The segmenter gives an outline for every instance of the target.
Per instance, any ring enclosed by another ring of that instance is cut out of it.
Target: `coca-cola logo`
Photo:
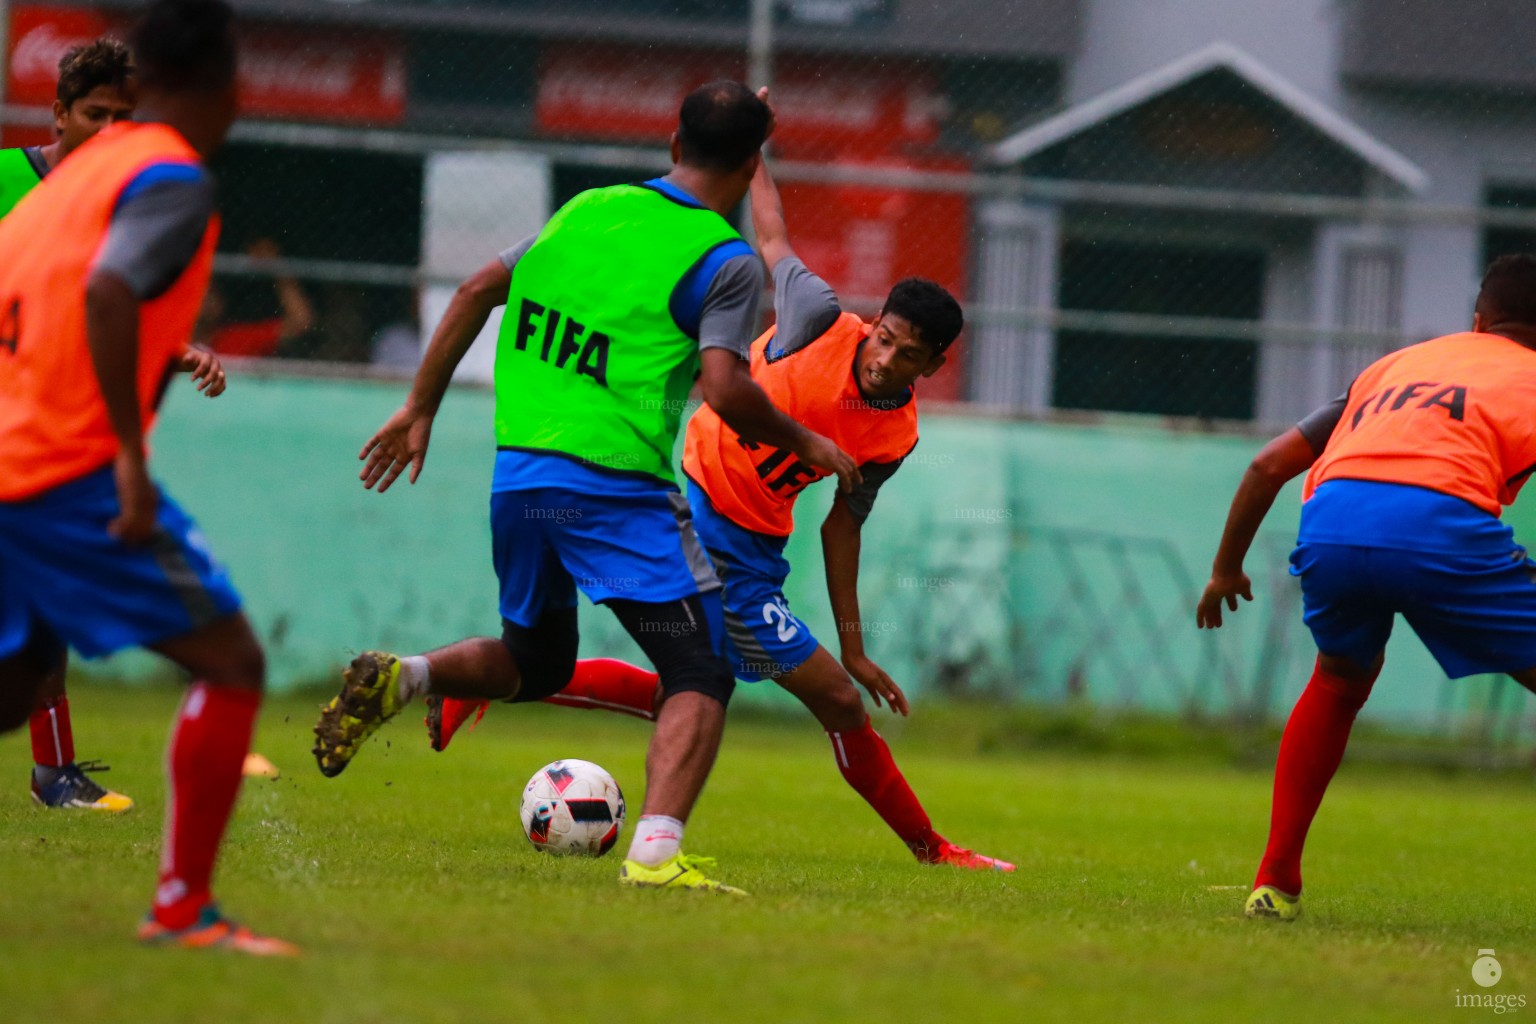
[[[44,80],[51,86],[57,73],[58,63],[70,48],[93,41],[94,33],[69,32],[54,23],[45,23],[28,30],[18,38],[12,53],[11,70],[14,78],[20,80]]]

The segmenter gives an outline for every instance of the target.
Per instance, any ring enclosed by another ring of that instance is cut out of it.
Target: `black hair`
[[[1511,323],[1536,325],[1536,255],[1528,253],[1502,255],[1491,262],[1483,278],[1476,306],[1489,326],[1499,323]]]
[[[682,164],[717,171],[731,171],[737,169],[760,150],[767,137],[770,121],[768,105],[740,81],[717,80],[699,87],[688,94],[681,106],[678,130]]]
[[[106,86],[124,91],[135,73],[129,48],[122,41],[108,37],[102,37],[91,42],[71,47],[59,61],[56,98],[67,109],[97,88]]]
[[[910,276],[898,282],[890,291],[881,312],[901,316],[913,326],[919,339],[930,347],[936,356],[944,353],[960,333],[964,325],[963,315],[960,304],[945,288],[930,280]]]
[[[143,84],[175,91],[215,91],[231,86],[235,76],[236,48],[233,32],[233,11],[223,0],[157,0],[134,27],[131,40],[140,80]]]

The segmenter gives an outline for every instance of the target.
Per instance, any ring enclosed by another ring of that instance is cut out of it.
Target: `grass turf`
[[[1269,775],[1202,760],[954,750],[958,711],[935,716],[945,728],[911,723],[893,747],[941,832],[1019,864],[1013,877],[919,867],[843,782],[814,723],[737,716],[686,845],[721,860],[720,877],[755,893],[751,901],[620,890],[617,860],[557,860],[533,852],[516,822],[519,788],[537,766],[562,755],[592,759],[611,769],[639,813],[647,725],[610,715],[550,708],[493,708],[479,729],[433,755],[415,713],[386,728],[339,779],[321,779],[307,750],[315,699],[285,696],[268,701],[257,745],[285,771],[280,781],[247,784],[216,887],[231,914],[307,948],[301,961],[268,963],[230,955],[137,948],[130,935],[153,886],[162,798],[158,764],[175,698],[170,691],[79,687],[72,701],[82,756],[109,759],[111,784],[140,802],[123,818],[36,811],[25,796],[25,735],[0,740],[12,781],[0,795],[0,1018],[6,1021],[449,1022],[536,1019],[654,1021],[1122,1021],[1467,1020],[1455,993],[1480,992],[1469,973],[1478,948],[1497,948],[1506,976],[1490,994],[1536,993],[1529,780],[1503,775],[1453,777],[1346,766],[1313,830],[1306,917],[1294,925],[1244,921],[1239,909],[1266,831]]]

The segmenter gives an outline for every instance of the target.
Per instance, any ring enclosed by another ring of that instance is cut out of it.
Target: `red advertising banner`
[[[405,49],[399,38],[382,32],[321,38],[300,30],[257,25],[245,28],[240,35],[240,84],[243,113],[249,116],[325,122],[396,123],[404,119],[406,99]],[[6,103],[43,107],[53,102],[58,60],[71,47],[110,32],[123,32],[123,20],[86,8],[50,7],[21,4],[12,8]]]
[[[549,44],[541,57],[534,122],[541,133],[567,137],[656,141],[666,139],[675,128],[680,102],[693,87],[718,77],[741,78],[747,69],[741,54],[675,49],[646,49],[609,45]],[[858,151],[885,153],[936,142],[944,103],[932,67],[915,60],[893,68],[794,57],[781,60],[775,70],[774,101],[779,120],[774,142],[779,151],[801,157]]]

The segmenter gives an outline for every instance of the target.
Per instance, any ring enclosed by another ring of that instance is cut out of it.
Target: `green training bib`
[[[557,452],[604,469],[643,473],[674,484],[672,454],[685,402],[700,367],[698,344],[674,320],[671,304],[679,280],[714,247],[741,238],[726,220],[711,210],[685,205],[645,186],[624,185],[583,192],[557,212],[516,266],[499,335],[495,365],[497,446]]]
[[[22,148],[0,150],[0,218],[6,216],[24,196],[42,180]]]

